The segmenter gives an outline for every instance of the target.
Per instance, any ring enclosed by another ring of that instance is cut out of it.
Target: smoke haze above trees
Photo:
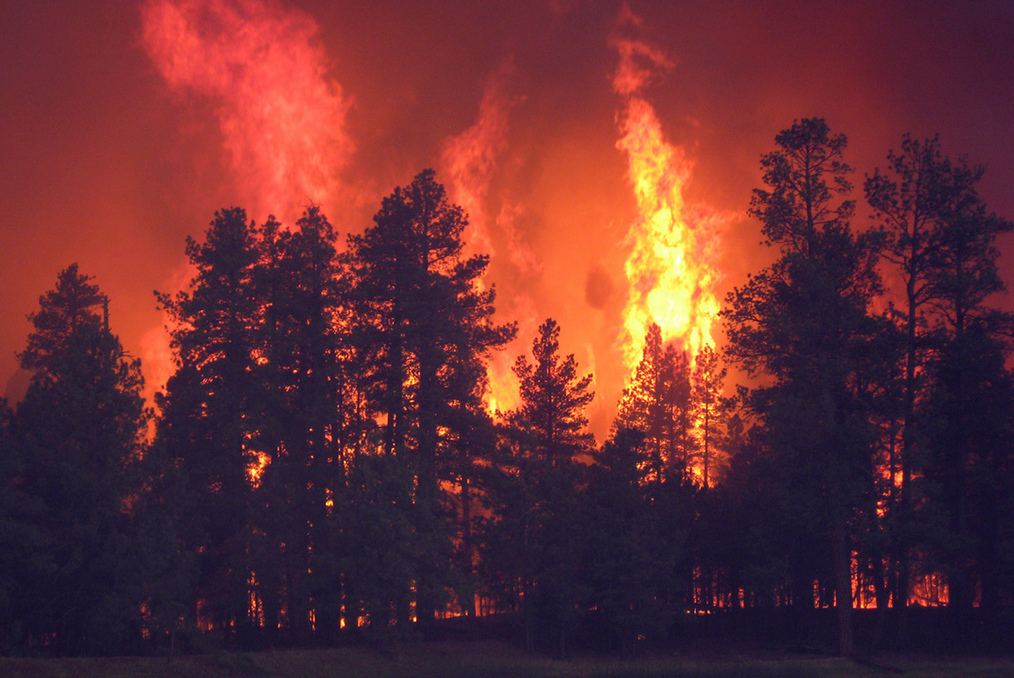
[[[462,1],[406,8],[400,3],[332,3],[309,1],[265,3],[272,13],[316,26],[313,43],[326,81],[339,84],[349,145],[337,168],[340,200],[322,207],[341,232],[360,232],[390,186],[405,184],[421,167],[436,166],[441,179],[449,177],[439,161],[448,145],[479,124],[485,93],[499,86],[506,112],[493,155],[486,219],[497,251],[487,278],[498,285],[504,318],[531,319],[528,345],[541,318],[555,317],[564,329],[562,350],[596,373],[598,399],[589,414],[600,439],[607,429],[626,373],[611,356],[626,292],[623,238],[636,217],[615,121],[621,101],[608,84],[618,59],[608,42],[620,10],[620,3],[516,2],[489,9]],[[131,355],[145,358],[145,336],[164,321],[151,302],[150,289],[168,290],[185,278],[179,244],[185,235],[199,236],[215,208],[243,204],[260,223],[275,206],[247,203],[248,189],[235,173],[216,110],[222,101],[169,88],[142,46],[144,1],[52,8],[17,0],[0,8],[0,81],[9,95],[0,111],[0,130],[6,155],[0,188],[5,215],[0,336],[0,386],[16,373],[13,355],[30,329],[25,316],[67,261],[78,261],[110,296],[122,341]],[[877,166],[906,130],[921,139],[939,131],[945,153],[963,153],[989,166],[980,191],[997,213],[1014,213],[1014,164],[1003,141],[1009,138],[1014,89],[1005,67],[1014,61],[1009,36],[1014,20],[1009,4],[855,2],[838,5],[695,3],[631,2],[630,9],[642,18],[642,37],[667,52],[675,67],[645,90],[670,143],[683,148],[694,165],[689,196],[718,210],[742,215],[759,175],[756,159],[791,118],[819,114],[850,138],[850,161],[860,177]],[[757,226],[736,218],[723,239],[719,268],[724,278],[718,297],[762,264]],[[289,31],[278,39],[306,39],[310,32]],[[292,224],[299,213],[278,217]]]

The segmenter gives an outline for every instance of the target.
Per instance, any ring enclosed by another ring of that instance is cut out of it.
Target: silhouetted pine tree
[[[137,552],[137,532],[130,510],[140,490],[136,473],[148,416],[143,407],[140,361],[128,357],[108,326],[108,300],[74,264],[59,274],[55,288],[40,298],[40,310],[28,316],[34,328],[19,359],[22,367],[32,372],[31,384],[17,411],[14,423],[19,464],[13,467],[16,490],[25,494],[25,505],[19,509],[20,553],[27,558],[19,567],[21,582],[14,602],[19,618],[21,642],[63,653],[108,652],[139,642],[142,619],[140,584],[146,555]]]
[[[439,606],[445,604],[451,584],[452,536],[457,529],[448,519],[447,496],[439,481],[456,480],[464,467],[461,462],[474,418],[482,416],[481,401],[485,384],[483,361],[490,351],[506,344],[514,334],[514,325],[495,325],[492,320],[495,292],[478,284],[489,262],[486,256],[463,257],[461,236],[467,221],[460,207],[449,203],[432,170],[424,170],[407,186],[385,198],[372,226],[361,235],[349,237],[349,259],[353,282],[354,344],[364,356],[363,383],[370,414],[383,420],[384,454],[402,457],[415,477],[413,522],[421,550],[416,557],[416,610],[420,626],[429,627]]]
[[[327,540],[328,500],[333,501],[345,483],[342,447],[350,443],[350,420],[355,414],[349,395],[342,344],[347,330],[347,296],[335,247],[336,233],[318,207],[310,207],[297,222],[295,230],[286,230],[270,220],[259,229],[258,248],[261,254],[252,278],[264,303],[263,320],[257,331],[257,376],[265,392],[257,418],[263,422],[260,447],[267,459],[253,496],[256,531],[257,579],[263,607],[265,628],[269,633],[280,627],[292,641],[306,642],[311,634],[311,614],[318,619],[317,628],[324,634],[337,634],[340,607],[329,599],[336,584]]]
[[[698,421],[702,482],[704,487],[709,487],[713,484],[716,458],[724,428],[725,410],[723,406],[722,391],[727,370],[721,366],[719,355],[712,346],[706,345],[697,353],[692,382],[693,395]]]
[[[953,171],[950,161],[942,156],[937,138],[921,141],[906,135],[901,142],[901,152],[888,152],[888,169],[882,173],[878,168],[864,183],[866,199],[874,211],[874,217],[887,236],[883,256],[900,276],[905,286],[905,295],[899,323],[905,335],[904,384],[901,438],[897,456],[901,479],[891,506],[898,514],[891,519],[897,572],[893,589],[897,608],[907,606],[910,586],[912,483],[914,460],[925,437],[925,430],[920,436],[915,407],[924,394],[925,380],[922,371],[928,347],[925,335],[928,329],[926,314],[931,294],[929,279],[933,253],[940,241],[946,186]]]
[[[636,430],[622,429],[594,454],[594,462],[588,470],[586,487],[582,491],[582,564],[579,577],[587,588],[587,605],[594,608],[603,639],[613,645],[613,649],[626,656],[636,652],[638,639],[663,639],[672,612],[673,592],[683,584],[677,576],[679,562],[685,559],[684,542],[693,520],[692,510],[672,511],[673,504],[660,500],[657,481],[643,463],[643,435]]]
[[[675,358],[674,351],[667,351],[663,345],[660,326],[652,322],[648,330],[642,355],[630,384],[624,389],[613,425],[613,435],[625,429],[637,431],[644,437],[640,446],[645,452],[647,457],[643,462],[655,482],[660,484],[665,481],[672,464],[666,439],[666,432],[671,429],[672,408],[667,403],[671,390],[667,383],[667,376],[673,372],[672,362]]]
[[[668,480],[677,482],[690,481],[693,475],[693,468],[699,456],[698,421],[698,401],[691,382],[690,357],[685,351],[678,350],[673,343],[663,344],[661,329],[655,322],[649,326],[641,359],[629,384],[624,390],[613,425],[613,435],[624,429],[639,431],[645,437],[641,446],[646,456],[644,462],[652,472],[655,481],[660,484]]]
[[[845,196],[851,188],[847,178],[850,169],[843,160],[846,137],[832,134],[823,119],[804,119],[776,136],[777,149],[761,158],[764,180],[771,190],[756,189],[750,213],[761,220],[764,236],[780,253],[780,259],[731,293],[723,317],[729,341],[728,355],[751,373],[767,375],[772,384],[755,390],[750,404],[762,415],[770,452],[778,458],[787,484],[795,488],[799,510],[812,509],[829,541],[839,627],[839,650],[844,656],[853,653],[850,520],[871,478],[867,475],[875,439],[868,412],[852,380],[856,354],[860,354],[874,329],[868,315],[868,305],[881,288],[876,268],[880,245],[878,233],[853,234],[849,224],[855,207]],[[807,583],[799,580],[800,594]]]
[[[492,561],[484,565],[501,585],[513,586],[522,606],[527,647],[534,648],[537,636],[556,637],[560,654],[566,654],[567,639],[579,617],[586,594],[580,571],[584,528],[578,491],[585,462],[592,450],[593,436],[587,430],[586,406],[593,400],[592,375],[578,376],[575,357],[559,355],[559,325],[550,318],[541,325],[532,349],[532,359],[519,355],[514,370],[519,380],[521,406],[506,415],[498,467],[501,472],[489,486],[489,501],[494,514],[486,529],[484,556]]]
[[[170,334],[178,370],[168,381],[164,395],[157,400],[162,412],[158,425],[157,442],[180,468],[180,495],[176,498],[186,550],[197,556],[196,607],[191,614],[203,625],[224,634],[245,633],[261,621],[249,616],[250,598],[257,577],[251,566],[251,510],[254,499],[248,467],[257,466],[264,451],[263,406],[268,394],[257,366],[261,348],[259,333],[265,302],[258,296],[253,274],[260,257],[254,225],[240,207],[217,211],[202,244],[188,237],[186,253],[195,272],[188,289],[174,295],[158,294],[158,300],[171,319]]]
[[[5,654],[20,648],[31,641],[32,625],[26,624],[30,617],[39,613],[33,606],[41,593],[32,589],[46,577],[49,567],[45,552],[47,545],[47,532],[44,519],[44,506],[39,498],[32,495],[25,485],[25,461],[15,440],[12,421],[13,415],[5,399],[0,399],[0,652]],[[36,632],[40,632],[43,624],[35,623]]]
[[[960,162],[949,167],[940,190],[938,211],[941,224],[926,269],[927,296],[933,308],[931,323],[934,330],[929,368],[933,385],[925,417],[933,423],[929,436],[928,489],[945,513],[947,526],[938,545],[947,577],[950,602],[959,636],[967,632],[966,618],[973,605],[976,587],[980,589],[984,608],[995,610],[1001,558],[997,545],[1002,479],[995,474],[1007,466],[1009,412],[1009,376],[1004,369],[1014,317],[988,305],[989,296],[1006,290],[998,270],[997,236],[1014,230],[1014,223],[991,213],[976,189],[985,169]]]

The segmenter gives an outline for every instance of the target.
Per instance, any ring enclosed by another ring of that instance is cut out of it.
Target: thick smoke
[[[339,84],[328,77],[329,58],[317,35],[319,29],[311,16],[296,9],[265,0],[149,0],[142,9],[143,45],[167,84],[184,96],[200,98],[212,102],[239,199],[253,215],[271,211],[290,223],[312,202],[333,209],[339,196],[338,174],[348,162],[353,146],[343,126],[349,105]]]
[[[339,84],[328,77],[329,56],[318,40],[318,25],[307,13],[267,0],[150,0],[141,8],[143,45],[165,83],[186,102],[210,103],[232,174],[224,179],[237,203],[243,205],[251,215],[262,219],[270,212],[291,225],[310,203],[336,209],[341,194],[338,174],[348,163],[354,147],[344,127],[349,104]],[[155,326],[141,337],[142,355],[146,369],[149,395],[162,387],[174,369],[165,328]],[[163,291],[177,291],[189,280],[189,269],[182,265],[164,282]]]
[[[629,177],[631,155],[615,144],[635,98],[653,112],[659,139],[692,174],[681,186],[683,220],[702,232],[724,223],[720,239],[698,239],[686,256],[712,263],[722,280],[700,285],[718,299],[768,262],[757,224],[745,217],[752,189],[761,185],[758,159],[795,117],[825,116],[833,130],[849,135],[848,162],[857,168],[857,187],[908,131],[919,138],[939,133],[945,153],[989,166],[981,188],[991,209],[1014,216],[1009,110],[1014,109],[1013,5],[1005,1],[903,3],[879,0],[842,3],[673,2],[550,0],[492,3],[453,0],[413,3],[393,0],[136,0],[92,3],[5,2],[0,45],[0,76],[5,94],[0,123],[6,156],[0,171],[5,266],[1,267],[0,385],[16,373],[15,357],[30,328],[25,318],[60,270],[76,260],[111,298],[111,323],[154,382],[172,366],[159,362],[160,319],[150,290],[174,291],[187,235],[200,238],[215,209],[238,204],[260,222],[271,212],[290,224],[309,202],[317,201],[343,234],[367,227],[383,196],[429,166],[470,214],[472,248],[494,255],[484,284],[497,285],[499,318],[533,328],[550,316],[561,325],[561,348],[598,376],[592,426],[600,436],[607,430],[627,372],[622,346],[624,310],[633,287],[625,267],[644,218]],[[499,358],[503,375],[516,354],[530,349],[530,336]],[[634,287],[657,288],[648,277]],[[713,205],[723,218],[696,206]]]

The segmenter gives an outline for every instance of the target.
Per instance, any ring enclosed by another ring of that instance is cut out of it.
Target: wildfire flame
[[[521,240],[513,222],[523,211],[522,207],[503,200],[495,219],[491,218],[489,205],[491,186],[506,148],[510,109],[519,102],[510,96],[508,85],[514,69],[512,60],[505,60],[486,84],[476,121],[468,128],[445,142],[441,158],[444,168],[450,199],[464,209],[469,218],[469,224],[464,235],[466,253],[496,255],[492,232],[494,228],[505,236],[509,261],[523,273],[540,270],[537,258]],[[492,356],[487,369],[488,380],[485,409],[492,415],[515,408],[519,405],[518,382],[513,370],[513,356],[524,351],[534,335],[537,315],[530,297],[518,294],[506,304],[512,314],[504,316],[518,321],[520,330],[516,339],[507,349]],[[500,298],[500,307],[506,306]]]
[[[344,125],[350,104],[338,83],[328,78],[329,60],[317,37],[318,27],[307,13],[267,0],[147,0],[142,13],[143,46],[171,90],[212,103],[232,171],[230,184],[237,190],[237,200],[255,215],[272,210],[290,222],[307,203],[335,204],[339,190],[338,173],[352,157],[353,145]],[[667,142],[653,107],[642,94],[648,83],[674,66],[664,52],[646,42],[633,39],[613,39],[620,60],[611,85],[623,101],[616,117],[620,134],[617,147],[625,153],[639,216],[628,232],[629,255],[625,267],[629,291],[623,318],[623,358],[631,372],[640,358],[649,323],[659,323],[665,341],[673,341],[694,352],[713,342],[711,323],[719,308],[713,290],[718,278],[714,264],[719,221],[685,203],[684,190],[691,169],[681,149]],[[513,167],[507,156],[510,110],[522,100],[509,93],[514,66],[509,58],[489,77],[474,125],[445,141],[439,159],[450,199],[464,208],[471,220],[465,236],[469,251],[496,255],[494,244],[501,249],[500,259],[521,277],[539,275],[542,264],[525,242],[515,223],[526,211],[495,187],[505,169]],[[517,292],[498,301],[502,318],[519,320],[518,339],[490,362],[487,406],[491,412],[516,407],[518,395],[512,357],[528,350],[541,316],[532,297]],[[154,372],[159,383],[172,371],[164,337],[153,331],[145,339],[145,351]],[[641,20],[624,7],[620,22],[637,26]],[[589,362],[595,361],[589,344]]]
[[[494,256],[496,252],[488,228],[486,203],[499,155],[506,149],[509,108],[511,104],[505,92],[507,80],[512,70],[511,64],[506,61],[487,83],[476,122],[460,134],[449,139],[445,142],[442,154],[442,163],[446,168],[447,185],[452,201],[463,208],[470,220],[464,236],[464,240],[469,251]]]
[[[142,38],[144,46],[163,79],[172,89],[212,100],[225,148],[229,154],[236,187],[243,189],[242,201],[253,215],[272,210],[285,220],[294,220],[309,202],[332,205],[339,188],[336,172],[346,164],[353,146],[343,127],[349,104],[343,97],[340,85],[327,77],[329,61],[317,38],[318,24],[305,12],[261,0],[149,0],[142,10]]]
[[[149,0],[142,8],[142,43],[154,65],[172,91],[212,101],[232,173],[227,181],[237,194],[236,203],[248,206],[252,215],[273,212],[292,223],[309,203],[335,204],[340,188],[337,173],[350,159],[354,147],[343,126],[350,103],[343,98],[340,85],[327,77],[329,59],[317,39],[318,27],[313,18],[299,10],[262,0]],[[142,352],[148,378],[146,396],[162,389],[175,369],[166,329],[158,326],[142,336]],[[193,271],[185,264],[165,282],[164,291],[174,292],[184,288]]]
[[[658,72],[670,70],[674,64],[663,52],[639,40],[618,39],[613,42],[621,60],[613,78],[613,90],[625,100],[617,117],[621,136],[616,146],[627,154],[628,176],[634,190],[639,216],[627,235],[631,250],[625,265],[629,294],[623,317],[624,330],[623,356],[631,373],[641,358],[648,328],[653,321],[661,327],[663,342],[677,342],[694,356],[703,345],[713,345],[712,323],[719,309],[714,290],[719,278],[715,265],[720,218],[687,205],[684,199],[684,188],[690,178],[691,168],[682,149],[667,142],[653,106],[639,94]],[[626,9],[621,20],[634,25],[641,21]]]

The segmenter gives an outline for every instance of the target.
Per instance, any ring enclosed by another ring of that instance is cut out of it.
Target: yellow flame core
[[[248,479],[252,487],[258,488],[265,470],[270,463],[271,459],[270,456],[262,452],[253,452],[254,458],[248,463],[246,468]]]
[[[717,245],[718,218],[691,208],[684,201],[684,188],[690,177],[690,168],[682,150],[666,141],[653,106],[635,93],[648,79],[647,72],[628,62],[636,55],[646,56],[656,66],[669,67],[671,63],[640,43],[620,42],[621,63],[614,82],[614,89],[625,96],[625,104],[619,116],[620,138],[616,146],[628,156],[628,177],[634,190],[639,216],[627,235],[631,250],[625,265],[630,294],[622,317],[626,335],[622,348],[626,366],[632,372],[641,358],[648,329],[652,322],[659,324],[664,342],[677,342],[693,356],[705,345],[713,345],[712,324],[719,308],[713,289],[718,277],[714,262]]]

